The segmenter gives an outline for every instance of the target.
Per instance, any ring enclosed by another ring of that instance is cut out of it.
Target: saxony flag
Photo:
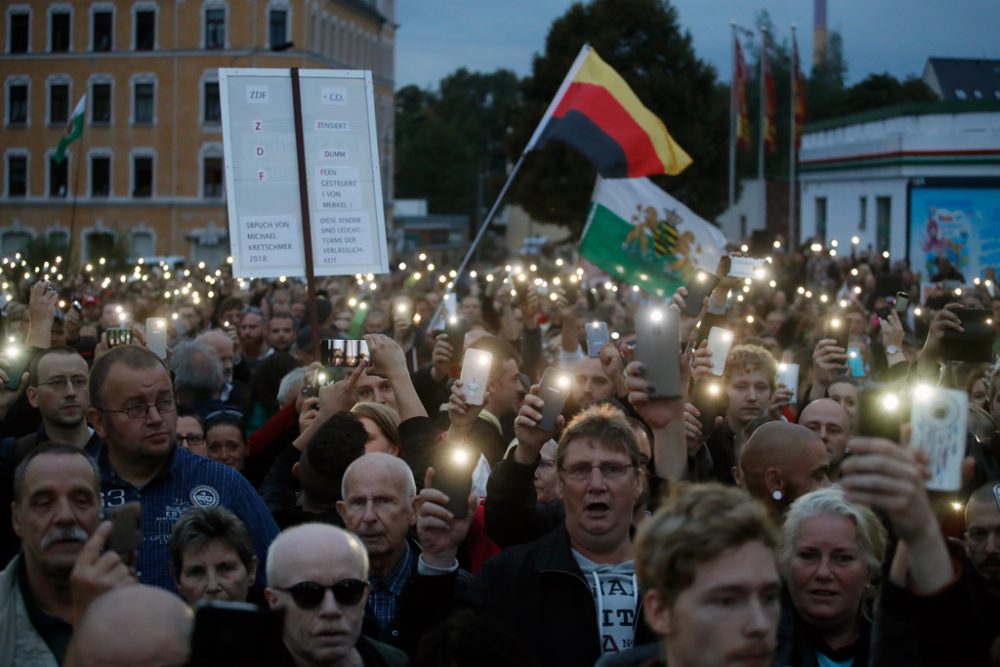
[[[77,140],[82,136],[86,105],[86,94],[84,94],[79,101],[75,108],[67,126],[66,134],[61,137],[55,154],[53,159],[56,164],[61,163],[65,158],[66,150],[70,144]]]
[[[588,219],[580,244],[580,254],[612,276],[637,286],[649,293],[667,297],[678,287],[687,283],[698,267],[713,271],[725,247],[726,239],[721,231],[646,178],[624,179],[597,178]]]

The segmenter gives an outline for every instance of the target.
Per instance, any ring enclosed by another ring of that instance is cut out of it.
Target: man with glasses
[[[34,359],[29,369],[29,383],[25,393],[28,401],[41,414],[42,424],[37,432],[17,439],[7,438],[0,445],[0,465],[3,469],[0,493],[0,506],[9,507],[13,471],[22,459],[41,443],[52,441],[76,446],[92,457],[96,457],[101,447],[101,439],[88,425],[85,419],[90,405],[88,385],[89,370],[86,362],[77,351],[69,347],[56,347],[45,350]],[[18,542],[11,527],[9,512],[2,512],[0,520],[0,563],[5,563],[16,553]]]
[[[287,663],[299,667],[326,665],[363,665],[367,667],[406,664],[406,656],[398,650],[365,637],[361,633],[368,592],[368,557],[364,546],[358,538],[339,528],[327,524],[313,523],[287,529],[276,538],[268,550],[266,568],[268,583],[265,594],[270,607],[285,609],[283,642],[289,658]]]
[[[602,654],[617,652],[652,639],[642,622],[630,534],[633,506],[642,493],[639,446],[634,431],[622,411],[601,403],[578,414],[563,431],[556,453],[557,494],[562,500],[566,518],[556,529],[536,541],[509,549],[488,561],[473,583],[473,597],[487,614],[521,640],[524,650],[535,656],[539,665],[592,665]],[[536,427],[541,414],[526,402],[515,422],[518,442],[537,452],[552,434]]]
[[[95,362],[90,375],[91,407],[88,415],[95,429],[105,442],[98,460],[101,473],[104,507],[116,507],[131,501],[140,501],[142,505],[144,537],[137,566],[141,582],[174,591],[175,587],[170,571],[167,545],[173,524],[189,506],[213,507],[220,505],[232,510],[246,525],[252,537],[258,558],[263,561],[268,545],[277,533],[277,527],[258,494],[242,475],[226,466],[191,453],[175,444],[177,414],[170,377],[163,363],[155,354],[137,346],[115,347]]]

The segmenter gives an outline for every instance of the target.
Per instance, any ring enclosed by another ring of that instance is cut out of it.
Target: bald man
[[[365,637],[361,634],[365,605],[369,593],[367,552],[358,538],[340,528],[326,524],[312,523],[294,527],[281,532],[268,549],[266,568],[269,586],[264,590],[269,606],[285,609],[283,643],[288,655],[288,663],[301,667],[315,667],[327,665],[403,665],[407,656],[398,650]]]
[[[799,417],[798,422],[819,436],[826,448],[830,458],[830,469],[829,476],[831,480],[839,479],[839,467],[845,455],[851,431],[851,417],[841,404],[829,398],[821,398],[810,403],[804,408]]]
[[[384,453],[370,453],[355,459],[344,473],[342,484],[342,500],[337,502],[337,509],[347,529],[359,537],[365,546],[370,564],[369,582],[371,593],[365,606],[364,634],[413,654],[420,638],[435,624],[446,619],[451,612],[454,600],[465,595],[472,577],[459,567],[454,555],[465,536],[475,507],[463,520],[444,518],[443,530],[427,530],[428,519],[417,525],[416,487],[412,471],[403,459]],[[430,512],[446,513],[440,490],[426,489],[421,495],[421,507],[426,515]],[[409,539],[409,530],[418,525],[420,544]]]
[[[97,598],[88,608],[75,631],[71,652],[77,667],[111,667],[128,665],[132,667],[171,667],[187,664],[193,620],[191,609],[178,597],[158,588],[142,585],[135,585],[114,590]]]
[[[801,425],[775,421],[763,425],[757,429],[743,447],[739,463],[743,486],[755,498],[763,502],[775,520],[780,523],[783,512],[796,498],[818,488],[829,486],[829,455],[823,442],[815,433]]]

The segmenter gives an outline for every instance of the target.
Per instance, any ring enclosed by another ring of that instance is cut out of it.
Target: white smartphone
[[[912,399],[911,426],[912,430],[910,443],[924,452],[930,461],[931,477],[925,483],[928,490],[953,492],[960,490],[962,462],[966,452],[966,437],[968,417],[968,397],[965,391],[935,387],[930,385],[919,385],[913,388]]]
[[[586,324],[586,333],[588,353],[588,358],[598,358],[602,347],[609,341],[609,336],[608,325],[604,322],[595,321]]]
[[[777,367],[776,383],[784,384],[792,392],[791,403],[796,404],[798,401],[797,389],[800,369],[799,364],[788,363],[780,362]]]
[[[730,268],[728,274],[729,276],[743,279],[750,278],[762,279],[765,270],[766,260],[741,256],[730,256]]]
[[[716,376],[723,376],[727,358],[734,339],[734,335],[732,331],[719,327],[712,327],[709,333],[707,346],[712,355],[712,374]]]
[[[493,354],[487,351],[474,349],[467,349],[465,353],[460,377],[465,389],[466,403],[470,405],[483,405],[488,384],[490,371],[493,360]]]
[[[145,328],[146,341],[148,349],[162,359],[166,360],[167,338],[167,322],[166,318],[152,317],[146,319]]]

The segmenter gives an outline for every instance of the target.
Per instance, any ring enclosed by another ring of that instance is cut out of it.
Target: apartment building
[[[73,246],[73,253],[84,262],[125,246],[130,256],[178,255],[213,264],[229,255],[218,74],[219,67],[368,69],[373,72],[384,198],[388,208],[392,203],[394,84],[394,0],[67,0],[60,2],[27,1],[6,3],[0,40],[0,79],[3,83],[2,182],[0,193],[0,254],[10,255],[42,235],[56,245]],[[85,93],[87,106],[83,137],[70,147],[67,159],[58,164],[52,159],[74,108]]]

